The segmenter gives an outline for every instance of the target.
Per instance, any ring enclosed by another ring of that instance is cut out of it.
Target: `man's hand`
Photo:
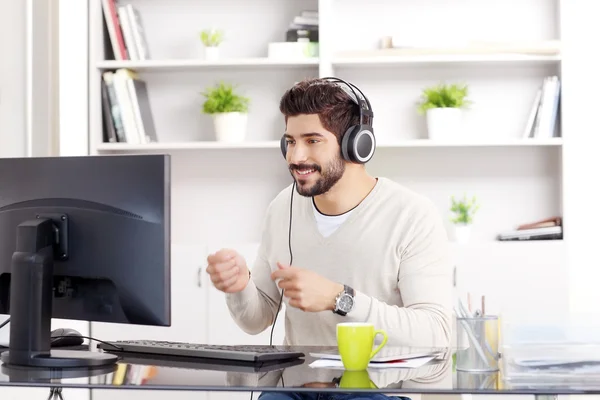
[[[242,291],[249,282],[249,271],[246,262],[243,257],[233,250],[227,249],[222,249],[215,253],[208,256],[207,259],[208,265],[206,270],[209,275],[215,287],[219,290],[226,293],[233,293]]]
[[[345,288],[341,284],[333,282],[319,275],[312,271],[278,263],[279,269],[270,274],[273,281],[280,279],[278,286],[284,290],[284,295],[289,298],[290,305],[304,311],[315,312],[335,309],[335,297]]]

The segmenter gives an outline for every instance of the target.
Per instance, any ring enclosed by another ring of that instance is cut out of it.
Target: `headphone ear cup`
[[[376,146],[375,137],[371,128],[366,125],[355,125],[348,129],[342,141],[342,153],[345,159],[354,163],[363,164],[369,161],[372,157]]]
[[[353,156],[358,162],[363,164],[368,162],[373,157],[376,147],[376,139],[372,127],[368,125],[361,125],[353,139]]]
[[[359,130],[359,126],[355,125],[347,129],[347,130],[343,136],[341,146],[342,155],[345,160],[351,162],[355,162],[353,155],[353,143],[354,137]]]
[[[287,142],[285,136],[282,136],[280,142],[280,148],[284,159],[287,159]]]

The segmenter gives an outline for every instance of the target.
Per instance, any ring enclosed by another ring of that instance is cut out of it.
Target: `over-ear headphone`
[[[348,128],[342,137],[341,146],[342,155],[345,160],[356,163],[363,164],[369,161],[375,152],[376,144],[372,123],[373,119],[373,111],[370,103],[368,99],[358,87],[339,78],[333,77],[326,77],[321,79],[341,83],[347,86],[354,96],[349,95],[352,99],[359,107],[359,123]],[[286,159],[287,147],[287,140],[284,134],[280,142],[280,147],[283,155]],[[358,95],[356,91],[360,92],[361,96]],[[363,120],[368,117],[367,121]]]

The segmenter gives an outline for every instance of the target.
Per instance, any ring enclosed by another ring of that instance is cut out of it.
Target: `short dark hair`
[[[349,127],[359,123],[359,107],[346,91],[337,83],[322,79],[314,78],[303,80],[297,83],[285,92],[280,101],[280,111],[285,117],[286,124],[289,117],[301,114],[318,114],[321,123],[326,129],[334,134],[340,144],[343,135]]]

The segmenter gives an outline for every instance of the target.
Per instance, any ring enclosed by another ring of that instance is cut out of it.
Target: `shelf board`
[[[194,142],[168,142],[141,144],[113,143],[103,143],[97,146],[96,150],[100,152],[121,151],[121,152],[154,151],[189,150],[216,149],[260,149],[279,148],[279,141],[265,141],[234,143],[225,143],[214,141],[196,141]],[[404,148],[427,147],[506,147],[529,146],[558,146],[562,145],[562,138],[553,138],[549,139],[522,139],[487,141],[458,141],[446,142],[424,139],[389,142],[378,143],[377,148]]]
[[[239,58],[223,59],[215,61],[208,61],[201,59],[174,59],[134,61],[128,60],[123,61],[107,60],[96,63],[96,67],[101,70],[109,70],[123,68],[135,70],[184,70],[209,68],[270,68],[274,67],[291,68],[300,68],[308,66],[318,66],[319,62],[318,58],[295,59],[287,60],[272,59],[264,57],[262,58]]]
[[[391,66],[431,64],[554,64],[561,60],[561,55],[534,55],[510,54],[449,55],[431,54],[433,55],[410,55],[392,56],[380,55],[336,57],[332,61],[333,67]],[[173,59],[132,61],[128,60],[122,61],[108,60],[97,62],[96,67],[100,70],[110,70],[124,68],[135,70],[186,70],[220,68],[300,68],[319,65],[319,58],[314,58],[283,60],[265,58],[239,58],[223,59],[215,61],[208,61],[200,59]]]
[[[536,249],[543,250],[553,246],[564,246],[566,242],[562,239],[548,240],[525,240],[503,241],[488,239],[490,240],[472,240],[468,243],[460,243],[453,241],[449,241],[449,245],[452,250],[458,252],[464,252],[480,250],[491,251],[497,250],[500,251],[506,251],[508,248],[512,250],[519,250],[525,248],[528,250],[534,250]]]
[[[261,141],[253,142],[231,143],[225,143],[214,141],[194,141],[190,142],[165,142],[142,144],[114,143],[102,143],[95,148],[99,151],[152,151],[185,150],[218,149],[258,149],[275,148],[279,146],[279,142],[275,141]]]
[[[410,148],[419,147],[525,147],[532,146],[536,147],[545,146],[561,146],[563,142],[561,138],[537,139],[532,138],[528,139],[500,139],[479,140],[469,139],[457,139],[449,141],[434,140],[428,139],[417,139],[392,142],[384,142],[378,143],[378,148],[397,148],[406,147]]]
[[[334,67],[350,67],[383,66],[422,65],[451,64],[462,65],[460,64],[495,65],[501,64],[511,65],[509,64],[521,65],[555,64],[561,60],[561,55],[538,55],[512,54],[450,54],[392,55],[346,56],[334,57],[332,63]]]

